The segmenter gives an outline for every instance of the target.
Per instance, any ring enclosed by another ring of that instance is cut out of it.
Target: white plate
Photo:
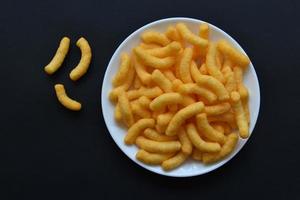
[[[200,24],[205,22],[200,20],[188,18],[167,18],[150,23],[137,30],[125,39],[115,52],[112,57],[106,70],[102,86],[102,111],[106,125],[112,137],[121,150],[133,161],[144,168],[156,173],[163,175],[177,177],[184,177],[200,175],[209,172],[222,166],[238,153],[245,144],[248,139],[244,140],[240,139],[233,153],[224,159],[216,163],[209,165],[204,165],[196,161],[188,160],[181,166],[174,170],[167,172],[163,170],[160,166],[151,166],[143,164],[134,157],[138,149],[135,145],[129,146],[125,145],[123,141],[126,131],[117,124],[114,119],[114,105],[108,100],[108,95],[112,88],[111,81],[119,66],[120,59],[120,54],[123,52],[130,52],[132,48],[139,44],[140,40],[140,35],[145,31],[150,29],[162,32],[164,32],[169,25],[174,25],[179,22],[183,22],[195,33],[197,32]],[[250,97],[249,102],[251,118],[250,127],[250,134],[252,133],[258,116],[260,104],[260,92],[258,80],[254,67],[251,63],[244,77],[244,82],[249,91]],[[237,42],[226,33],[215,26],[210,24],[210,39],[214,41],[223,38],[230,42],[234,46],[241,51],[244,52]]]

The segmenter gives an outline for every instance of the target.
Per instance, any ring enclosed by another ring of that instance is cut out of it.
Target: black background
[[[73,198],[90,199],[119,199],[123,198],[142,199],[162,198],[167,199],[225,199],[234,198],[252,199],[261,198],[286,199],[299,198],[300,182],[299,144],[300,140],[299,103],[300,34],[299,21],[300,2],[295,0],[279,1],[263,1],[257,0],[247,1],[191,1],[187,0],[163,1],[75,1],[0,1],[0,89],[1,93],[0,130],[0,170],[1,176],[0,199],[28,199],[32,198],[47,199]],[[176,16],[184,16],[205,20],[223,29],[238,41],[251,58],[259,78],[261,90],[261,110],[253,135],[241,152],[226,165],[211,173],[201,176],[189,178],[170,178],[154,174],[139,167],[130,160],[120,151],[111,138],[103,121],[100,98],[102,80],[110,58],[120,43],[131,33],[140,27],[155,20]],[[74,42],[81,36],[86,37],[92,46],[93,60],[87,75],[77,83],[73,83],[67,76],[80,59],[80,52]],[[61,69],[53,76],[49,77],[43,71],[43,66],[49,62],[63,36],[70,36],[72,44],[70,51]],[[70,112],[58,104],[52,86],[58,82],[64,83],[71,96],[83,102],[83,110],[78,113]]]

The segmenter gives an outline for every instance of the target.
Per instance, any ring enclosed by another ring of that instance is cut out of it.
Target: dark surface
[[[41,199],[73,198],[90,199],[121,199],[126,198],[137,199],[205,199],[209,198],[227,199],[231,198],[254,199],[258,198],[267,199],[299,199],[300,179],[299,169],[300,165],[299,146],[300,141],[299,110],[299,98],[300,40],[299,15],[300,4],[297,0],[279,1],[219,1],[163,1],[131,2],[110,0],[106,2],[102,1],[18,1],[1,2],[0,9],[1,62],[0,67],[1,114],[0,119],[0,182],[0,199],[29,199],[35,197]],[[169,178],[154,174],[139,167],[126,157],[117,147],[110,136],[102,118],[100,96],[102,82],[105,70],[110,58],[117,47],[131,32],[152,21],[173,16],[184,16],[205,20],[223,29],[238,41],[251,58],[259,77],[261,90],[261,109],[257,124],[251,139],[239,154],[226,165],[206,175],[190,178]],[[93,52],[93,60],[88,74],[81,80],[74,84],[68,77],[69,72],[77,63],[80,58],[80,52],[74,43],[80,36],[85,36],[91,44]],[[49,62],[58,45],[59,40],[65,35],[71,38],[71,49],[61,69],[58,73],[50,77],[43,72],[43,66]],[[58,82],[64,83],[71,96],[83,102],[83,110],[78,113],[68,111],[58,104],[52,86]]]

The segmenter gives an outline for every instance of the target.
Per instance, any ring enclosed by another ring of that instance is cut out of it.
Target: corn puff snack
[[[70,39],[67,37],[63,37],[57,50],[54,56],[48,65],[44,67],[45,72],[50,75],[54,73],[59,69],[65,58],[68,52],[70,43]]]
[[[80,61],[76,67],[71,71],[70,75],[69,75],[71,80],[76,81],[82,77],[87,71],[89,67],[91,61],[92,55],[91,48],[88,42],[85,38],[81,37],[76,43],[76,45],[80,48],[81,52],[81,57]]]
[[[141,43],[132,48],[132,52],[123,52],[119,69],[112,80],[113,89],[108,95],[111,101],[115,104],[114,117],[117,122],[124,125],[127,130],[124,140],[126,145],[137,145],[136,159],[147,165],[160,165],[163,170],[169,171],[181,166],[188,158],[207,165],[221,160],[228,156],[235,148],[239,138],[243,139],[249,137],[249,126],[250,118],[248,102],[249,93],[243,82],[243,74],[250,62],[248,57],[234,48],[230,43],[224,40],[216,41],[210,41],[210,27],[208,23],[199,24],[199,33],[193,33],[188,26],[182,23],[167,27],[164,33],[153,30],[147,31],[141,35]]]

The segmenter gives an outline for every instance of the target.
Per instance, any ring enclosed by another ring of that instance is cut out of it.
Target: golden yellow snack
[[[172,93],[165,93],[155,98],[150,104],[150,109],[154,111],[164,110],[166,107],[166,106],[174,104],[178,104],[182,102],[182,96],[178,93],[170,92]]]
[[[202,23],[199,27],[199,36],[204,39],[208,40],[209,38],[209,25],[206,23]]]
[[[248,124],[250,123],[250,117],[249,104],[248,99],[244,99],[246,100],[242,100],[243,107],[246,117]]]
[[[153,71],[151,77],[152,77],[152,81],[158,85],[164,92],[172,92],[172,83],[169,79],[164,76],[164,74],[159,70],[157,69]]]
[[[126,126],[129,127],[133,125],[134,124],[134,120],[132,111],[131,106],[128,99],[127,95],[123,90],[118,97],[118,102],[122,118],[123,121]]]
[[[212,127],[213,127],[218,130],[216,127],[217,126],[221,126],[223,129],[224,134],[227,135],[231,133],[232,131],[232,129],[228,123],[224,122],[214,122],[210,123]]]
[[[187,134],[190,140],[196,149],[197,148],[199,151],[204,152],[217,152],[221,150],[221,147],[219,143],[213,142],[207,142],[202,139],[197,130],[194,124],[192,123],[188,123],[186,127],[187,131]]]
[[[141,105],[138,101],[135,101],[130,103],[132,111],[132,113],[142,118],[150,118],[151,116],[151,112],[147,109],[142,106]]]
[[[222,72],[226,81],[225,82],[225,87],[230,94],[232,91],[236,91],[237,89],[237,85],[234,73],[231,68],[232,64],[230,60],[226,59],[223,66]]]
[[[209,116],[208,119],[209,122],[225,122],[229,124],[232,128],[236,128],[235,116],[234,115],[232,112],[226,112],[226,113],[218,115],[213,116]]]
[[[155,125],[155,129],[159,134],[163,135],[165,133],[166,127],[167,126],[162,126],[158,124]]]
[[[140,62],[139,61],[136,57],[136,56],[133,55],[132,57],[133,61],[133,65],[136,72],[137,76],[141,81],[144,85],[150,85],[152,80],[151,78],[151,74],[146,70],[146,66],[145,66]]]
[[[205,105],[201,102],[197,102],[197,103],[192,104],[185,107],[178,111],[173,117],[168,125],[167,129],[166,130],[166,135],[170,136],[175,135],[176,135],[181,125],[188,119],[198,114],[203,110],[204,106]]]
[[[129,128],[127,133],[124,139],[125,144],[130,145],[135,143],[137,137],[147,128],[154,128],[155,124],[155,120],[151,118],[144,118],[139,120]]]
[[[118,122],[121,122],[122,120],[122,116],[119,105],[117,102],[114,113],[115,120]]]
[[[50,62],[49,64],[44,67],[45,72],[50,75],[54,73],[59,69],[63,62],[65,58],[67,53],[68,53],[70,43],[70,39],[67,37],[63,37],[57,50],[54,56]]]
[[[156,68],[159,69],[165,69],[169,68],[174,65],[176,60],[175,57],[171,57],[159,58],[151,55],[147,53],[148,52],[140,47],[136,47],[135,49],[134,47],[134,51],[139,60],[144,64],[150,67]]]
[[[150,99],[154,99],[155,98],[163,93],[163,91],[158,87],[147,88],[141,87],[140,89],[136,90],[131,90],[127,92],[127,93],[129,100],[132,100],[138,98],[142,96],[144,96]]]
[[[209,74],[208,73],[205,63],[204,63],[200,66],[199,70],[201,74],[205,75]],[[195,82],[196,82],[196,81],[195,80]]]
[[[223,126],[218,124],[211,124],[212,127],[216,130],[222,133],[223,134],[225,134],[225,131]]]
[[[150,49],[162,47],[160,45],[151,43],[140,43],[140,45],[138,45],[144,49]]]
[[[196,100],[192,97],[189,95],[182,94],[183,100],[182,98],[182,102],[181,104],[185,107],[196,102]],[[179,90],[180,88],[183,84],[181,80],[180,79],[176,79],[172,82],[173,86],[172,87],[173,91],[180,92]]]
[[[135,69],[134,71],[133,66],[130,66],[130,70],[129,71],[126,79],[124,83],[121,85],[115,88],[111,91],[110,91],[109,95],[109,99],[114,102],[116,102],[118,99],[118,97],[122,91],[127,91],[131,85],[134,80],[135,74]]]
[[[157,116],[157,124],[163,126],[167,126],[171,120],[175,113],[173,112],[166,112],[168,113],[164,113]]]
[[[182,101],[181,105],[184,107],[188,106],[197,102],[197,100],[196,99],[189,95],[182,95],[183,98]]]
[[[152,165],[156,165],[160,164],[164,161],[171,157],[172,157],[173,154],[164,154],[150,153],[142,149],[138,151],[136,155],[136,159],[137,159],[142,162],[146,164]]]
[[[250,64],[250,59],[245,55],[237,50],[225,40],[221,39],[217,44],[217,47],[220,52],[222,52],[222,53],[236,64],[240,66],[245,68],[246,67]]]
[[[197,149],[194,148],[192,154],[192,158],[195,160],[202,161],[202,155],[203,153]]]
[[[240,94],[242,100],[244,100],[248,98],[248,90],[243,83],[243,69],[240,67],[235,67],[233,68],[234,76],[236,81],[237,87],[237,89]]]
[[[139,89],[142,85],[142,84],[138,76],[135,76],[134,80],[133,81],[133,88],[135,89]]]
[[[185,48],[179,64],[179,73],[181,80],[185,83],[192,83],[193,81],[191,77],[190,70],[191,61],[192,61],[193,52],[191,48]]]
[[[167,136],[159,133],[155,130],[151,128],[146,128],[143,134],[143,135],[151,140],[157,141],[159,142],[172,141],[177,140],[177,137],[175,136]]]
[[[249,127],[246,115],[241,101],[240,96],[238,92],[235,91],[231,93],[232,108],[233,108],[234,113],[236,121],[239,131],[240,135],[242,138],[246,138],[249,137]]]
[[[61,84],[57,84],[54,86],[56,93],[56,95],[60,103],[65,107],[71,110],[75,111],[79,111],[81,108],[81,104],[78,102],[74,100],[73,100],[67,96],[64,86]]]
[[[180,35],[174,26],[169,26],[166,31],[165,34],[167,37],[168,38],[172,41],[180,41],[181,43],[182,39]]]
[[[186,83],[188,84],[184,84],[180,85],[179,90],[180,93],[185,94],[195,94],[205,98],[209,103],[213,103],[216,102],[217,98],[217,97],[214,93],[209,90],[205,88],[201,87],[194,83]]]
[[[168,69],[164,69],[166,70],[162,70],[162,72],[165,76],[167,78],[171,81],[175,80],[176,78],[172,70]]]
[[[216,66],[217,66],[219,70],[221,70],[223,66],[223,57],[221,52],[217,50],[216,53]]]
[[[233,133],[230,133],[226,138],[226,140],[220,151],[221,152],[215,153],[203,153],[202,156],[202,161],[206,164],[212,163],[222,159],[223,158],[230,154],[234,149],[237,143],[238,139],[238,138],[237,134]]]
[[[210,106],[205,106],[204,110],[205,111],[203,112],[207,114],[207,116],[218,115],[228,112],[231,108],[231,107],[230,103],[224,102],[226,103],[222,103]]]
[[[221,143],[219,144],[224,144],[225,140],[225,135],[220,132],[214,129],[209,123],[207,119],[207,115],[204,113],[200,114],[199,113],[196,117],[196,123],[197,127],[201,134],[202,134],[208,139],[211,141]]]
[[[179,79],[176,79],[172,81],[172,90],[176,92],[180,92],[179,91],[180,86],[184,83]]]
[[[181,150],[184,154],[189,155],[192,153],[193,148],[192,143],[187,135],[187,134],[184,128],[182,126],[179,131],[178,136],[180,142],[182,146],[181,145]]]
[[[151,100],[145,96],[141,96],[138,100],[141,106],[145,108],[149,109],[149,106],[151,102]]]
[[[175,156],[168,159],[163,162],[162,165],[161,165],[164,170],[168,171],[178,167],[179,166],[188,158],[188,155],[184,154],[183,152],[179,152],[179,153],[175,155]]]
[[[76,43],[76,45],[80,48],[81,52],[81,58],[79,64],[73,69],[69,75],[71,80],[76,81],[84,75],[87,71],[91,62],[92,54],[90,46],[88,42],[85,38],[81,37]]]
[[[225,101],[229,99],[229,95],[226,89],[222,83],[215,78],[211,76],[205,75],[201,75],[199,76],[198,77],[197,84],[200,86],[206,87],[210,89],[217,95],[219,100],[221,101]]]
[[[130,59],[128,55],[129,54],[123,53],[121,56],[121,64],[119,69],[115,76],[113,78],[112,82],[114,87],[116,87],[122,84],[126,79],[128,75],[130,68]]]
[[[181,149],[181,145],[180,142],[176,141],[170,141],[160,142],[152,140],[150,140],[142,136],[138,136],[136,140],[136,145],[140,148],[151,153],[163,153],[161,154],[168,153],[173,153],[178,151]]]
[[[165,46],[170,43],[170,40],[163,34],[158,32],[152,31],[148,31],[144,32],[141,36],[142,40],[146,43],[153,43],[158,44],[164,46]]]
[[[193,61],[192,62],[190,66],[190,71],[192,78],[194,81],[195,82],[197,82],[198,81],[200,76],[202,75],[198,68],[196,63]]]
[[[146,50],[146,54],[147,53],[153,56],[157,57],[162,58],[170,56],[175,56],[181,49],[181,44],[178,42],[174,42],[176,41],[172,42],[166,46],[157,48],[149,49]]]
[[[226,82],[223,76],[223,75],[218,67],[217,68],[216,59],[217,49],[215,43],[210,43],[208,47],[208,50],[206,56],[206,68],[209,74],[218,80],[222,83]]]
[[[180,34],[182,38],[183,38],[188,42],[200,48],[200,49],[204,49],[206,48],[208,44],[208,40],[206,40],[198,36],[193,33],[187,28],[185,24],[181,23],[178,23],[176,26],[176,27]]]
[[[174,73],[175,71],[175,76],[177,79],[181,79],[179,68],[181,60],[183,53],[183,51],[180,51],[175,60],[175,63],[173,67]],[[168,69],[172,69],[173,68],[170,68]]]

